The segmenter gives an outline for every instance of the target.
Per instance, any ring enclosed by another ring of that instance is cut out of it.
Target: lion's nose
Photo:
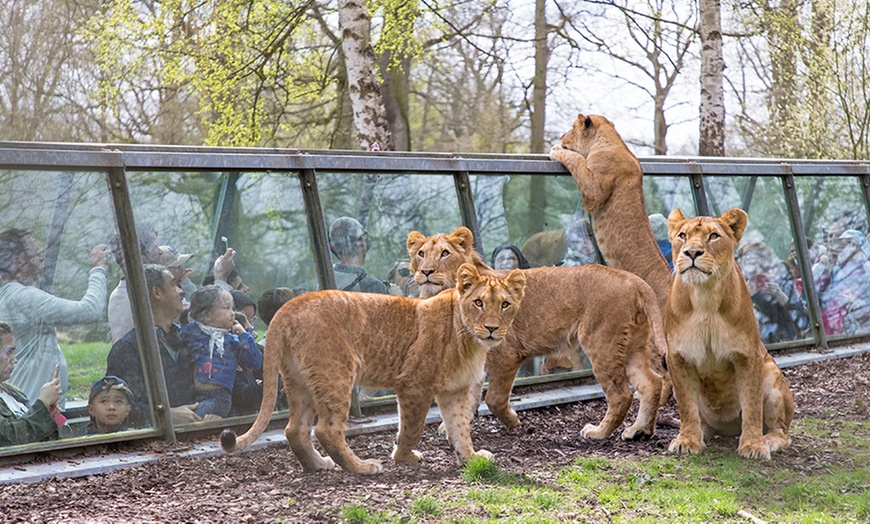
[[[688,250],[684,250],[684,254],[689,257],[693,261],[704,254],[704,250],[692,250],[686,249]]]
[[[490,333],[491,334],[495,332],[498,328],[498,326],[491,326],[485,325],[485,327]]]
[[[434,269],[430,270],[420,269],[420,270],[424,275],[424,276],[428,277],[436,271]]]

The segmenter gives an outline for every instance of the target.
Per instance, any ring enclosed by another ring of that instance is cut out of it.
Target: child
[[[192,321],[182,327],[181,336],[189,349],[194,366],[194,393],[198,406],[195,411],[201,417],[210,414],[225,417],[229,414],[232,404],[232,391],[238,364],[255,371],[262,367],[262,356],[253,338],[236,319],[231,294],[215,285],[208,285],[199,289],[191,295],[189,315]]]
[[[112,375],[108,375],[94,382],[90,391],[87,410],[90,415],[90,422],[85,433],[89,435],[107,433],[111,433],[128,429],[126,422],[128,416],[131,412],[134,399],[132,392],[124,380]]]

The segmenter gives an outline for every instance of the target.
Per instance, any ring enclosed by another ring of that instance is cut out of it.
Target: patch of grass
[[[437,499],[430,497],[423,497],[413,501],[410,509],[412,514],[421,517],[440,517],[443,513],[441,504]]]
[[[390,520],[390,516],[387,511],[375,512],[371,512],[363,506],[355,504],[350,504],[342,507],[340,515],[342,519],[350,524],[368,524],[381,523]]]
[[[105,375],[106,361],[111,345],[105,342],[91,342],[89,343],[66,344],[62,345],[69,369],[69,388],[67,394],[68,400],[87,400],[91,385]]]
[[[490,459],[483,457],[474,457],[463,466],[461,473],[461,478],[468,483],[475,484],[511,484],[517,482],[518,478],[513,474],[500,469],[495,462]]]

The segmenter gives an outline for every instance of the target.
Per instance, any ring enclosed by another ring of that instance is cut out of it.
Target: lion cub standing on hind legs
[[[719,218],[701,217],[686,219],[678,208],[669,215],[668,229],[673,248],[676,275],[668,298],[665,319],[668,348],[667,360],[681,421],[680,434],[669,444],[669,452],[696,453],[705,448],[704,439],[715,434],[740,437],[737,451],[742,457],[769,459],[771,452],[788,447],[791,441],[788,432],[794,411],[793,398],[785,379],[761,341],[747,284],[734,258],[734,250],[747,224],[747,214],[739,209],[730,209]]]
[[[420,462],[421,454],[413,449],[420,439],[433,398],[437,402],[446,426],[448,439],[461,463],[475,456],[492,457],[487,450],[474,451],[470,436],[470,386],[483,380],[486,352],[502,342],[524,296],[525,277],[518,269],[503,277],[481,276],[473,265],[459,267],[456,288],[427,300],[330,290],[300,295],[283,306],[271,321],[264,354],[263,397],[259,414],[252,427],[240,437],[227,428],[219,438],[226,453],[241,450],[256,440],[268,425],[277,397],[279,368],[284,381],[290,414],[284,435],[305,472],[334,468],[336,463],[353,474],[380,474],[383,465],[375,459],[362,460],[347,446],[345,431],[354,383],[375,388],[391,388],[396,392],[399,408],[399,431],[392,457],[396,462]],[[315,436],[330,458],[321,456],[314,448],[310,432],[316,418]]]

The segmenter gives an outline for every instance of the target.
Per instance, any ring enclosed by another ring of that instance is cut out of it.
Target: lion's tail
[[[234,431],[228,428],[223,430],[220,436],[220,443],[224,452],[231,453],[243,450],[258,439],[265,430],[269,423],[277,401],[278,387],[279,364],[285,343],[283,335],[286,330],[271,330],[266,340],[263,359],[263,394],[258,416],[249,430],[238,438]]]
[[[663,380],[659,404],[663,405],[668,401],[672,393],[672,383],[667,369],[666,358],[668,347],[664,327],[664,318],[656,294],[649,285],[641,280],[639,310],[646,314],[650,329],[650,339],[655,348],[656,353],[651,354],[653,369],[662,376]]]

